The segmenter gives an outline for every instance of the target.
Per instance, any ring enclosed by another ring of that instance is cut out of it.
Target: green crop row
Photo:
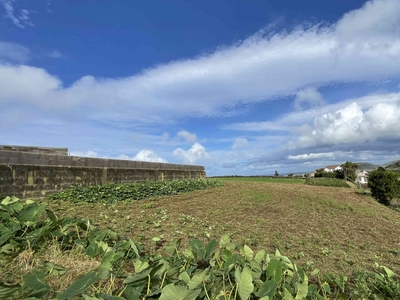
[[[131,240],[121,238],[112,230],[100,230],[88,220],[72,218],[59,219],[54,213],[43,206],[31,201],[22,202],[14,197],[7,197],[0,204],[0,267],[9,274],[0,281],[0,299],[6,300],[23,299],[29,300],[48,299],[110,300],[143,299],[179,300],[212,299],[226,300],[235,299],[263,299],[400,299],[400,283],[397,276],[389,269],[383,266],[376,265],[376,272],[360,272],[350,279],[344,276],[319,276],[317,268],[310,275],[278,251],[274,254],[267,254],[264,249],[254,253],[250,247],[232,243],[228,235],[223,236],[219,242],[214,240],[204,243],[197,239],[189,240],[189,249],[181,249],[180,240],[172,242],[165,247],[165,256],[147,256],[141,246],[136,244]],[[49,282],[52,277],[62,277],[67,272],[66,268],[48,261],[19,277],[11,275],[21,270],[9,270],[12,260],[17,259],[22,252],[28,250],[32,253],[47,249],[49,244],[56,242],[63,251],[79,249],[90,258],[95,258],[101,262],[99,267],[84,274],[62,291],[54,291]]]
[[[174,195],[223,185],[223,181],[216,179],[201,179],[197,180],[177,180],[162,182],[148,182],[128,184],[119,184],[109,183],[104,185],[100,185],[87,187],[73,187],[67,190],[47,196],[49,200],[67,200],[77,202],[96,202],[113,203],[126,200],[137,200],[166,195]]]
[[[340,187],[344,187],[349,188],[350,186],[344,180],[333,178],[307,178],[305,181],[306,184],[316,186],[321,186]]]

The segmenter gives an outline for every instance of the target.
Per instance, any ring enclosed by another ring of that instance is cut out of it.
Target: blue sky
[[[247,175],[312,171],[316,168],[349,160],[379,163],[399,159],[400,133],[400,0],[352,1],[348,0],[322,1],[317,0],[227,1],[105,1],[0,0],[0,144],[68,147],[72,155],[129,159],[205,165],[208,175],[240,174]]]

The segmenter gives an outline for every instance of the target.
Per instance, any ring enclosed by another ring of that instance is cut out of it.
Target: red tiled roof
[[[324,168],[329,169],[334,169],[340,166],[341,165],[329,165],[331,166],[327,166]]]

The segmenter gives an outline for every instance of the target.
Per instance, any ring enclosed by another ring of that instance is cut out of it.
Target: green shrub
[[[399,197],[400,193],[400,187],[399,174],[395,172],[379,167],[378,169],[371,172],[369,176],[368,183],[369,188],[370,186],[372,196],[380,203],[386,205],[386,206],[390,205],[391,200],[397,197]]]

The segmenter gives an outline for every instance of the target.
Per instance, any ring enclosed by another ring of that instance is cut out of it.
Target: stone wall
[[[76,185],[83,186],[98,185],[110,182],[115,183],[129,183],[149,181],[166,181],[176,179],[198,179],[207,177],[203,166],[199,166],[132,161],[79,157],[56,154],[14,151],[9,149],[5,150],[0,150],[0,194],[7,195],[14,195],[21,198],[34,198],[43,197],[50,193],[63,190]]]
[[[13,164],[34,165],[57,166],[72,166],[105,168],[118,168],[141,169],[183,170],[198,171],[204,171],[204,166],[198,166],[178,164],[160,163],[136,161],[111,159],[93,158],[61,155],[57,155],[40,153],[29,153],[14,151],[4,151],[0,149],[0,164]]]
[[[0,151],[4,151],[23,152],[40,153],[49,154],[64,155],[68,155],[68,148],[61,148],[47,147],[27,146],[22,146],[4,145],[0,145]]]

